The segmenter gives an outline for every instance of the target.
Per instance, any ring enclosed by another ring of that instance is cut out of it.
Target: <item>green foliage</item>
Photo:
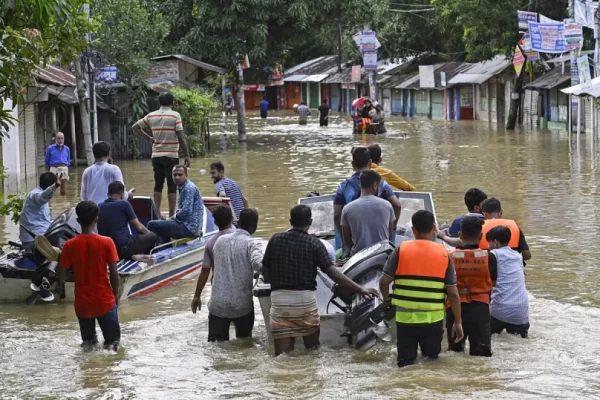
[[[4,217],[9,216],[14,224],[18,224],[20,216],[23,206],[25,195],[21,193],[19,194],[13,194],[7,196],[7,201],[0,201],[0,216]]]
[[[205,130],[208,124],[210,112],[217,106],[217,103],[211,95],[199,88],[184,89],[175,87],[171,91],[175,99],[174,109],[180,113],[187,138],[188,146],[192,157],[204,155],[205,134]]]
[[[4,100],[10,98],[15,103],[23,100],[23,88],[32,83],[33,79],[31,73],[37,67],[44,64],[48,61],[57,59],[63,62],[69,62],[76,59],[80,50],[85,47],[84,33],[95,30],[96,24],[92,21],[88,21],[86,16],[81,10],[88,0],[12,0],[4,3],[0,10],[0,131],[7,129],[12,120],[8,112],[4,110]]]
[[[107,57],[109,63],[117,66],[120,81],[131,87],[144,83],[150,66],[150,59],[160,53],[164,39],[168,33],[168,27],[161,14],[146,8],[140,0],[92,0],[91,4],[93,12],[100,22],[101,26],[94,36],[93,47]]]

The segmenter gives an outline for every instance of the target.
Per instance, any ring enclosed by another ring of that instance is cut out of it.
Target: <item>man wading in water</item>
[[[265,282],[271,284],[271,296],[270,327],[274,341],[275,355],[294,351],[296,337],[302,337],[306,348],[313,349],[319,347],[320,321],[315,293],[317,287],[316,278],[318,269],[324,272],[336,283],[349,292],[374,297],[379,295],[376,289],[364,289],[342,274],[332,263],[325,247],[319,239],[309,234],[308,230],[312,223],[311,209],[305,205],[296,205],[291,209],[290,216],[291,229],[286,232],[275,234],[268,243],[263,260],[263,275]]]

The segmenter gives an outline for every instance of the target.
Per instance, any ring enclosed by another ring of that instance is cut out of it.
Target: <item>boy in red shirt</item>
[[[120,339],[120,327],[117,314],[119,279],[117,268],[118,257],[116,248],[112,239],[94,233],[99,211],[98,207],[93,201],[81,201],[76,208],[76,213],[82,229],[82,233],[66,242],[60,255],[59,281],[64,284],[67,268],[73,268],[75,291],[74,309],[79,320],[81,335],[84,347],[91,347],[98,343],[95,325],[97,319],[104,338],[104,348],[117,350]],[[107,264],[111,273],[107,275]]]

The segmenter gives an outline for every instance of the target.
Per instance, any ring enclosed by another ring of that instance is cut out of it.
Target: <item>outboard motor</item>
[[[334,293],[348,306],[345,321],[349,336],[356,336],[355,348],[359,349],[372,346],[376,339],[378,326],[393,317],[393,309],[379,299],[371,299],[361,296],[344,293],[338,286]],[[383,241],[360,251],[350,258],[343,267],[342,273],[362,287],[367,288],[378,288],[384,265],[394,249],[393,245],[387,241]],[[387,334],[387,330],[384,325],[382,334]]]
[[[44,256],[35,249],[32,253],[26,254],[25,257],[30,258],[38,267],[32,278],[31,288],[34,292],[27,301],[30,304],[34,304],[38,297],[45,301],[51,301],[55,298],[50,290],[50,286],[56,281],[56,274],[58,266],[57,262],[46,260]],[[75,208],[71,208],[58,216],[52,223],[44,235],[48,240],[52,246],[62,249],[66,241],[76,236],[81,233],[81,228],[77,220]]]

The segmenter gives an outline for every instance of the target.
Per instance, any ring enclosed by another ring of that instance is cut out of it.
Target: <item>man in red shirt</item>
[[[84,347],[92,347],[98,343],[95,325],[97,319],[104,338],[104,348],[117,350],[120,339],[120,327],[117,314],[119,279],[117,268],[117,263],[119,259],[116,248],[112,239],[94,233],[99,211],[98,207],[93,201],[81,201],[76,208],[76,213],[82,229],[82,233],[66,242],[61,253],[59,263],[59,281],[64,284],[67,269],[72,268],[74,277],[75,291],[74,309],[79,320],[81,334]],[[107,264],[110,274],[107,273]]]

